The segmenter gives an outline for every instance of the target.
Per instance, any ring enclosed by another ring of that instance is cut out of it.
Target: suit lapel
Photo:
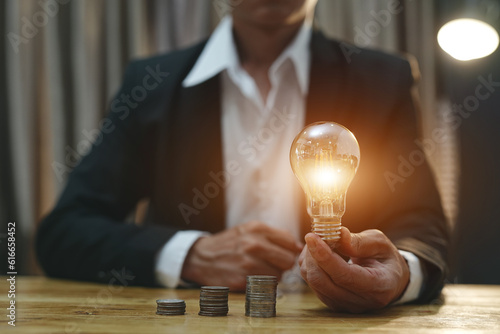
[[[314,32],[311,41],[311,57],[310,82],[306,106],[306,125],[318,121],[333,121],[340,122],[345,115],[346,109],[346,100],[343,94],[343,88],[345,87],[346,73],[345,61],[336,43],[329,40],[320,32]]]
[[[169,145],[164,152],[166,159],[166,169],[168,174],[167,195],[168,208],[166,214],[169,220],[182,229],[206,230],[213,233],[223,230],[225,226],[225,199],[223,185],[213,176],[223,170],[222,163],[222,155],[220,97],[219,77],[217,76],[196,86],[185,88],[179,88],[171,109],[176,111],[168,113],[167,141]]]

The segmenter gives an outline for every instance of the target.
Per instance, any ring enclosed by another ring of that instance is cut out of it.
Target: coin
[[[156,314],[161,315],[181,315],[185,314],[186,305],[184,300],[176,299],[158,299],[157,301],[156,299],[157,306],[157,310]]]
[[[277,277],[264,275],[254,275],[252,276],[247,276],[246,294],[245,303],[245,315],[252,317],[276,317],[276,303],[277,281]]]
[[[226,316],[228,312],[228,298],[229,288],[220,286],[202,286],[200,292],[200,299],[199,303],[200,307],[199,315],[206,316]]]

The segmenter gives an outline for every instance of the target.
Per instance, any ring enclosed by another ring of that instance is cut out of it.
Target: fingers
[[[310,252],[307,252],[303,259],[301,267],[301,275],[308,284],[322,301],[324,303],[333,310],[338,311],[343,311],[347,310],[352,311],[356,311],[356,305],[363,304],[363,299],[354,292],[356,291],[350,291],[336,284],[326,272],[320,267],[312,256]]]
[[[240,291],[244,291],[246,287],[246,277],[249,275],[267,275],[276,276],[279,281],[282,275],[282,271],[269,264],[254,257],[249,256],[245,256],[238,259],[237,263],[232,262],[218,263],[213,265],[212,270],[212,274],[209,281],[207,281],[206,285],[219,285],[228,286],[232,292]],[[208,270],[203,273],[206,277],[208,274]]]
[[[309,252],[317,264],[330,278],[336,285],[352,289],[358,289],[362,291],[371,286],[373,282],[373,276],[369,270],[360,266],[347,263],[340,255],[332,251],[327,244],[320,239],[320,237],[312,233],[308,233],[305,238]]]
[[[384,233],[378,230],[368,230],[358,233],[350,233],[348,229],[342,226],[341,234],[341,238],[337,248],[339,252],[350,257],[359,258],[377,257],[379,255],[387,253],[391,249],[392,245],[390,241],[385,235]]]
[[[348,229],[343,228],[341,232],[341,238],[336,247],[339,252],[350,256],[353,261],[352,264],[345,262],[340,255],[335,252],[317,235],[310,233],[306,235],[305,239],[307,244],[300,258],[301,266],[301,274],[322,301],[331,308],[335,310],[347,310],[351,312],[361,312],[372,309],[378,309],[385,306],[400,295],[406,286],[409,279],[409,272],[404,265],[404,261],[393,244],[381,231],[371,230],[356,234],[351,234]]]
[[[237,238],[238,248],[242,253],[260,260],[281,271],[287,270],[293,267],[297,256],[303,247],[297,243],[293,237],[288,231],[276,229],[270,227],[261,222],[253,221],[239,225],[234,228],[237,232]]]
[[[270,265],[283,271],[292,268],[295,263],[297,253],[274,244],[265,238],[249,235],[242,240],[241,248],[244,253],[262,260]]]
[[[242,257],[241,263],[241,267],[245,274],[245,285],[246,283],[246,275],[268,275],[277,276],[278,280],[282,277],[283,270],[276,267],[263,260],[250,255]]]
[[[217,282],[229,286],[231,290],[238,291],[244,289],[246,282],[246,276],[259,274],[275,276],[279,279],[284,271],[293,267],[296,258],[302,247],[299,246],[288,232],[270,228],[259,222],[242,224],[234,228],[202,238],[193,244],[185,259],[181,275],[183,279],[203,284],[213,284]]]
[[[271,242],[281,247],[289,250],[297,254],[299,254],[303,247],[303,245],[295,240],[291,233],[285,230],[277,229],[271,227],[261,222],[253,221],[240,225],[240,232],[242,228],[245,233],[255,233],[263,236]]]

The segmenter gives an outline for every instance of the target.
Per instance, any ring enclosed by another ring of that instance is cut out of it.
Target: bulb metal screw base
[[[312,232],[316,234],[322,238],[327,244],[335,243],[336,241],[340,239],[341,222],[340,218],[313,218],[312,223]]]

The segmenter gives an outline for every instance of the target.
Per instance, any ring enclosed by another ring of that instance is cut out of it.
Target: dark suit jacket
[[[194,87],[183,88],[181,82],[189,72],[204,47],[202,43],[191,48],[152,58],[133,62],[126,71],[123,86],[111,106],[103,136],[69,176],[67,185],[56,206],[40,225],[37,238],[37,252],[40,263],[49,276],[109,282],[113,270],[136,276],[130,284],[155,285],[154,269],[156,253],[178,230],[195,229],[217,232],[225,228],[224,189],[204,204],[195,196],[197,189],[203,193],[205,185],[213,180],[209,173],[222,171],[220,104],[220,85],[218,76]],[[306,120],[306,124],[322,120],[334,121],[347,127],[355,134],[360,144],[361,160],[358,172],[348,192],[346,213],[342,223],[354,232],[376,227],[386,233],[399,248],[411,251],[424,261],[427,277],[422,301],[428,301],[439,293],[443,283],[448,233],[437,190],[427,163],[417,159],[423,156],[417,143],[417,110],[412,94],[414,81],[408,61],[376,51],[354,49],[347,44],[328,40],[321,33],[314,33],[311,42],[312,58]],[[149,212],[145,223],[140,226],[124,222],[139,200],[150,198]],[[179,210],[181,203],[195,209],[188,225]],[[304,216],[304,226],[310,226],[309,218]],[[406,165],[400,161],[411,161],[418,166]]]

